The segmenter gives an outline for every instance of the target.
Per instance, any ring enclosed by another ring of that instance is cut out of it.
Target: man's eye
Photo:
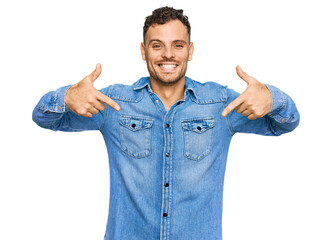
[[[157,49],[161,48],[161,45],[157,44],[155,45],[153,45],[152,48]]]
[[[181,44],[176,44],[175,47],[178,48],[182,48],[185,47]]]

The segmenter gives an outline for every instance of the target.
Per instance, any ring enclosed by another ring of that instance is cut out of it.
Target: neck
[[[162,101],[167,111],[171,107],[175,102],[184,98],[185,84],[185,77],[176,83],[172,85],[168,85],[160,84],[150,77],[150,81],[151,87],[153,92],[158,95],[158,96]]]

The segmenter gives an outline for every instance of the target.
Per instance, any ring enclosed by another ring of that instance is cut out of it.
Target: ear
[[[143,42],[141,42],[140,49],[143,61],[144,60],[145,61],[146,60],[145,55],[145,46]]]
[[[189,51],[189,55],[188,60],[191,61],[193,57],[194,47],[194,46],[193,42],[190,42]]]

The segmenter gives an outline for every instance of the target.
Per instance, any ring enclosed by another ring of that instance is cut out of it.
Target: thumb
[[[88,77],[91,83],[94,83],[97,78],[98,78],[101,73],[102,69],[101,68],[101,64],[99,63],[98,62],[95,69]]]
[[[241,67],[238,65],[237,64],[236,69],[237,75],[247,83],[248,85],[254,81],[254,78],[249,75],[243,71]]]

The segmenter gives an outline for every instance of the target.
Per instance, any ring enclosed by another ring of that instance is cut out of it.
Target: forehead
[[[177,20],[172,20],[164,24],[154,24],[150,26],[146,34],[146,38],[147,42],[151,39],[158,39],[165,42],[169,41],[180,40],[189,41],[189,38],[187,28],[180,20],[176,19]]]

